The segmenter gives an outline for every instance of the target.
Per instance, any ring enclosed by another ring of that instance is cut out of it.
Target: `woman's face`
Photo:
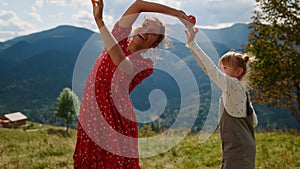
[[[133,38],[131,43],[134,43],[135,47],[140,50],[149,48],[156,47],[156,41],[158,40],[160,33],[160,26],[157,22],[148,19],[143,22],[142,26],[138,27],[134,32]]]

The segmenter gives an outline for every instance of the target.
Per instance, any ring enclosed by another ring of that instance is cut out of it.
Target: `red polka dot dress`
[[[86,81],[81,103],[78,124],[77,139],[75,151],[73,156],[74,162],[74,168],[79,169],[139,169],[138,138],[138,125],[136,121],[136,117],[132,103],[129,97],[129,93],[146,78],[153,73],[153,61],[142,57],[138,54],[133,54],[127,50],[129,42],[128,36],[131,32],[131,28],[126,28],[120,27],[117,22],[112,32],[115,37],[118,41],[125,55],[133,62],[135,71],[134,75],[127,74],[114,65],[107,51],[103,50],[101,54],[96,60],[94,66],[89,75]]]

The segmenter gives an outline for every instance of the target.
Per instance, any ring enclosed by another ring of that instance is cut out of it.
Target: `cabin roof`
[[[20,112],[17,112],[13,113],[5,114],[4,117],[13,122],[21,120],[26,120],[27,118],[27,116],[26,116]]]

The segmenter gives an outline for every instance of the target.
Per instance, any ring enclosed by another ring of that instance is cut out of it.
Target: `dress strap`
[[[247,116],[250,116],[253,112],[253,111],[250,105],[249,96],[247,91],[246,94],[246,98],[247,96],[246,105],[247,111],[246,112]]]

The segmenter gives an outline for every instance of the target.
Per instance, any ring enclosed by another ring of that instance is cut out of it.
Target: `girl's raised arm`
[[[198,45],[195,41],[194,39],[198,31],[198,28],[190,28],[185,31],[187,38],[187,47],[189,48],[199,65],[205,72],[216,84],[222,91],[226,91],[226,76],[221,71],[206,54]]]

